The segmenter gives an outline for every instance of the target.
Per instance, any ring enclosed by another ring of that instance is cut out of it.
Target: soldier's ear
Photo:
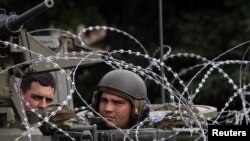
[[[23,90],[20,89],[19,92],[20,96],[23,96],[24,94]]]

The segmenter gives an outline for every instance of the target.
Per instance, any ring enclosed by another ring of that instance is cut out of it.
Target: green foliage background
[[[191,53],[198,54],[207,58],[212,59],[227,50],[239,44],[249,40],[250,30],[250,2],[241,0],[163,0],[163,20],[164,44],[172,46],[172,53],[186,52]],[[138,39],[144,45],[151,55],[159,46],[159,0],[78,0],[54,0],[54,7],[33,20],[25,24],[26,30],[32,30],[42,28],[46,28],[52,25],[57,28],[68,30],[74,32],[79,24],[83,24],[87,26],[104,25],[118,28],[129,33]],[[205,104],[215,106],[219,108],[223,107],[223,105],[233,93],[232,86],[229,85],[226,80],[217,73],[210,76],[204,87],[194,102],[198,104]],[[111,69],[102,65],[102,69],[93,67],[78,70],[78,75],[77,84],[84,97],[90,102],[92,93],[96,84],[103,74]],[[41,0],[24,1],[16,0],[0,0],[0,6],[8,12],[13,11],[20,14],[43,1]],[[160,102],[160,86],[147,82],[149,90],[149,96],[152,103],[156,103]],[[192,64],[194,60],[177,60],[166,63],[177,70],[181,70]],[[247,46],[245,46],[240,49],[233,51],[220,59],[223,60],[241,59]],[[106,43],[115,48],[117,46],[127,49],[131,45],[124,40],[116,40],[117,37],[113,37]],[[226,66],[225,69],[234,80],[239,84],[239,65],[232,68]],[[189,80],[194,73],[192,73],[183,77],[184,80]],[[231,105],[233,107],[240,107],[241,105],[236,103]],[[193,88],[197,87],[194,82]],[[249,60],[248,54],[245,58]],[[246,83],[250,82],[246,78]],[[159,96],[155,97],[156,92]]]

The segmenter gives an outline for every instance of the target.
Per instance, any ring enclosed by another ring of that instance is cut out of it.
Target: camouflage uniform
[[[53,105],[44,109],[41,113],[43,116],[44,117],[40,120],[43,121],[44,119],[49,117],[49,122],[44,121],[42,125],[39,128],[44,135],[52,135],[57,129],[61,129],[65,131],[67,131],[71,128],[70,127],[81,125],[89,125],[88,121],[78,117],[73,110],[66,106],[54,105]],[[61,111],[57,111],[58,107],[61,107]],[[57,127],[52,127],[55,126]],[[53,114],[55,115],[52,115]]]

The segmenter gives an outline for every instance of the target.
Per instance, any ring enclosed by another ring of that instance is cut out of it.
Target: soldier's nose
[[[46,99],[44,97],[39,103],[38,107],[39,109],[43,109],[46,108],[47,104],[46,103]]]
[[[110,102],[106,104],[105,109],[107,111],[113,111],[113,106]]]

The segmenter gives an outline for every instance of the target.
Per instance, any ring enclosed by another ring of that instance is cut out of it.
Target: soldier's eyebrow
[[[111,101],[116,104],[121,104],[125,103],[125,100],[121,99],[112,99]]]
[[[43,97],[43,96],[35,94],[33,94],[30,96],[34,99],[42,99]]]
[[[103,102],[111,102],[115,104],[121,104],[125,103],[125,100],[123,99],[117,99],[119,98],[115,99],[117,98],[113,98],[109,100],[109,99],[105,97],[101,97],[100,101],[101,100]]]
[[[33,94],[30,96],[34,99],[40,99],[38,100],[45,98],[46,98],[46,101],[51,102],[53,101],[53,98],[51,98],[39,95],[40,94]]]

